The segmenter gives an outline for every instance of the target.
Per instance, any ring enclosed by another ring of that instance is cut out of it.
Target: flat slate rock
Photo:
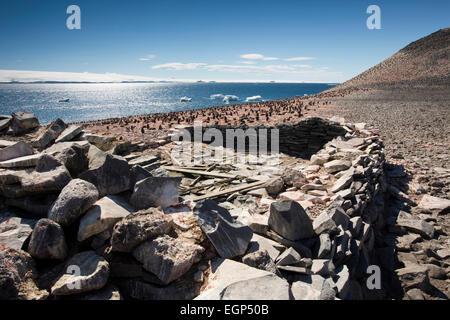
[[[193,210],[195,218],[203,231],[207,236],[221,257],[226,258],[231,258],[237,256],[243,255],[246,251],[253,234],[252,229],[233,219],[228,211],[224,208],[217,205],[215,201],[209,199],[205,199],[197,203]]]
[[[31,219],[26,219],[19,217],[12,213],[8,212],[0,213],[0,246],[4,246],[20,250],[32,232],[37,220]]]
[[[427,195],[424,195],[418,205],[421,208],[429,210],[435,210],[444,211],[450,209],[450,200],[436,197]]]
[[[290,200],[281,200],[283,201],[273,202],[270,207],[269,226],[271,229],[286,239],[293,241],[311,238],[314,234],[312,223],[304,209],[298,202]]]
[[[55,143],[65,142],[70,141],[80,134],[82,133],[82,126],[71,125],[64,130],[55,141]]]
[[[220,300],[222,291],[231,284],[242,281],[267,276],[272,276],[273,274],[267,271],[262,270],[247,266],[247,265],[228,259],[217,259],[212,261],[211,266],[211,271],[208,276],[207,283],[208,284],[200,294],[194,300]]]
[[[5,161],[0,162],[0,168],[18,168],[35,167],[37,164],[38,160],[41,155],[39,154],[32,154],[34,155],[30,155],[12,159]]]
[[[254,278],[233,283],[226,287],[221,293],[221,300],[290,300],[290,287],[287,281],[275,275],[265,275],[265,276]]]
[[[149,177],[137,182],[134,187],[133,193],[130,199],[130,203],[137,209],[145,209],[151,207],[160,207],[163,209],[175,205],[179,203],[179,192],[178,187],[181,182],[181,178],[177,177]]]
[[[83,216],[80,221],[78,236],[78,241],[83,241],[106,230],[111,229],[119,221],[127,216],[134,210],[130,205],[120,198],[116,196],[106,196],[97,201],[93,205]]]
[[[15,159],[21,157],[32,155],[34,152],[32,148],[28,143],[21,141],[10,146],[0,149],[0,160],[1,162],[6,161],[11,159]]]
[[[61,275],[51,289],[51,294],[59,296],[62,295],[70,295],[97,290],[101,289],[106,285],[109,275],[109,264],[104,258],[98,255],[93,251],[85,251],[75,255],[66,262],[66,271],[69,272]]]
[[[204,250],[204,248],[200,246],[182,239],[176,239],[166,235],[163,235],[151,241],[144,242],[133,251],[133,256],[143,264],[143,268],[155,274],[165,285],[177,279],[186,273],[194,263],[200,261],[200,255]]]

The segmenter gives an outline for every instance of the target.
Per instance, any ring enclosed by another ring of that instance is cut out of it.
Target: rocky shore
[[[132,299],[295,299],[330,300],[337,299],[446,298],[445,290],[440,289],[449,279],[449,249],[441,243],[445,233],[432,217],[444,216],[450,208],[450,201],[425,195],[418,202],[404,193],[405,171],[401,167],[386,163],[383,140],[376,129],[364,123],[351,123],[337,116],[331,119],[309,118],[294,125],[276,126],[283,141],[276,159],[274,154],[253,163],[225,163],[221,160],[190,166],[180,165],[182,159],[172,157],[174,150],[192,142],[172,139],[184,128],[180,127],[158,133],[156,142],[129,140],[93,133],[90,126],[68,125],[58,119],[46,127],[38,127],[39,122],[31,113],[13,114],[5,131],[9,140],[1,140],[0,163],[1,216],[0,229],[0,298],[5,299],[76,299],[103,300]],[[416,258],[415,251],[436,238],[435,247],[425,247]]]

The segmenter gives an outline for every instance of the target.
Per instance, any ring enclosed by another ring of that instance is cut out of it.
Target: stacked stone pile
[[[287,148],[276,170],[267,162],[252,164],[215,164],[205,170],[177,166],[166,156],[177,144],[170,143],[156,149],[141,151],[135,145],[109,137],[90,134],[79,126],[67,125],[59,119],[35,133],[31,141],[0,141],[0,277],[0,299],[78,299],[101,300],[132,299],[305,299],[319,300],[383,298],[390,297],[386,290],[398,279],[403,280],[403,290],[411,296],[429,292],[429,267],[413,264],[401,267],[393,260],[400,249],[388,236],[397,235],[401,244],[416,243],[439,234],[428,220],[412,214],[416,205],[387,174],[382,141],[375,131],[363,124],[351,124],[342,119],[310,119],[290,129],[291,140],[306,135],[300,143]],[[449,206],[444,200],[424,197],[418,207],[427,206],[445,213]],[[381,267],[382,287],[378,289],[367,286],[372,265]],[[440,261],[449,261],[448,249],[435,247],[428,253]],[[254,187],[227,193],[223,188],[233,190],[244,183]],[[434,268],[434,272],[446,279],[447,272]],[[320,128],[307,130],[313,123]],[[293,156],[296,151],[304,158]]]

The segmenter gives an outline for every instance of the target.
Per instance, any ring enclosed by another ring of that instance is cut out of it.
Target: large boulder
[[[106,196],[94,203],[94,204],[83,216],[80,221],[78,233],[78,241],[84,241],[90,237],[101,233],[106,230],[110,230],[117,222],[129,215],[132,209],[127,203],[117,196]]]
[[[155,274],[163,283],[167,284],[177,279],[187,272],[191,267],[192,265],[200,260],[200,254],[205,250],[200,246],[182,239],[176,239],[165,235],[155,239],[155,240],[145,242],[137,247],[133,252],[134,257],[143,264],[143,268]]]
[[[173,222],[170,215],[166,215],[157,208],[150,208],[150,209],[138,211],[130,214],[115,225],[111,239],[112,250],[122,252],[130,252],[138,245],[148,239],[151,239],[168,233],[173,228]]]
[[[13,113],[12,114],[12,122],[11,127],[14,133],[16,133],[16,134],[36,128],[40,126],[38,119],[35,117],[33,113],[29,112],[15,112]]]
[[[178,197],[179,197],[178,187],[181,182],[181,178],[177,177],[149,177],[140,181],[135,184],[133,193],[130,199],[130,203],[137,209],[144,209],[152,206],[156,207],[160,207],[164,209],[168,207],[179,203]]]
[[[211,265],[211,269],[206,280],[207,285],[201,293],[195,300],[220,300],[223,290],[234,283],[246,280],[267,276],[272,276],[273,274],[267,271],[257,269],[229,259],[217,259],[212,261]]]
[[[0,162],[1,162],[26,156],[32,155],[34,152],[32,148],[28,143],[22,141],[14,144],[10,146],[0,149]]]
[[[64,142],[70,141],[82,133],[82,126],[72,125],[70,125],[62,132],[56,140],[55,143]]]
[[[8,247],[20,250],[32,232],[37,220],[32,219],[25,219],[17,216],[12,213],[8,212],[2,212],[0,215],[0,247]]]
[[[226,287],[221,293],[221,300],[290,300],[290,296],[291,296],[289,283],[284,279],[272,274],[273,275],[267,275],[260,277],[236,282]]]
[[[311,221],[301,205],[298,202],[290,200],[283,200],[278,202],[273,202],[270,207],[269,226],[270,228],[283,237],[289,240],[293,241],[310,238],[314,235],[313,227]]]
[[[33,141],[33,146],[37,148],[45,148],[47,147],[54,142],[57,138],[67,127],[67,126],[64,122],[64,121],[58,118],[54,121],[39,135],[37,139]]]
[[[9,128],[12,118],[11,116],[7,115],[0,115],[0,131],[4,130],[8,128]]]
[[[79,179],[75,179],[66,185],[50,209],[48,214],[48,218],[64,226],[68,226],[87,211],[97,200],[99,195],[95,186],[89,182]]]
[[[35,171],[31,172],[31,174],[23,176],[20,182],[21,186],[18,191],[18,196],[47,193],[58,192],[64,188],[70,181],[72,179],[70,174],[64,166],[53,157],[49,155],[44,154],[39,157],[36,166]]]
[[[63,271],[69,272],[61,275],[51,289],[51,294],[56,296],[65,295],[69,295],[92,291],[100,289],[106,285],[109,275],[109,264],[104,258],[98,255],[93,251],[87,251],[76,254],[68,260],[65,266],[67,268]]]
[[[450,200],[436,197],[428,195],[424,195],[418,205],[421,208],[428,210],[436,210],[445,212],[450,209]]]
[[[128,190],[130,186],[130,167],[127,161],[121,157],[105,153],[95,147],[91,146],[88,153],[89,161],[89,169],[79,175],[79,178],[90,182],[96,186],[99,192],[100,197],[110,194],[116,194]]]
[[[326,279],[319,275],[303,275],[298,277],[297,281],[293,282],[291,288],[293,296],[295,300],[334,300],[337,292],[333,289],[334,285],[330,278]]]
[[[87,156],[89,149],[89,144],[85,141],[77,141],[75,142],[63,142],[57,143],[43,151],[43,153],[52,155],[65,166],[73,177],[78,177],[79,174],[87,170],[89,166],[89,160]]]
[[[53,221],[48,219],[40,219],[35,225],[28,247],[28,251],[32,257],[39,259],[64,259],[67,255],[68,249],[65,238],[64,232],[60,225]]]
[[[226,258],[231,258],[237,256],[243,255],[246,251],[253,234],[252,229],[233,219],[229,212],[224,208],[217,205],[213,200],[206,199],[197,203],[193,210],[194,212],[194,216],[203,231],[207,236],[221,257]]]
[[[35,282],[37,275],[34,262],[30,255],[23,250],[5,247],[2,247],[0,251],[0,300],[42,300],[48,298],[48,292],[44,290],[40,290],[37,286]]]

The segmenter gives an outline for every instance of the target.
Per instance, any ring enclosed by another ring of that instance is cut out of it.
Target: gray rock
[[[45,148],[47,147],[55,141],[58,137],[67,127],[67,125],[59,118],[54,121],[39,135],[37,139],[33,141],[33,146],[37,148]]]
[[[335,271],[335,267],[332,260],[326,259],[314,259],[311,268],[311,272],[314,274],[320,275],[325,277],[329,276],[333,276]]]
[[[449,208],[450,210],[450,200],[436,197],[428,195],[424,195],[418,205],[421,208],[428,210],[436,210],[440,212],[446,212]]]
[[[80,221],[78,232],[78,241],[84,241],[90,237],[101,233],[107,230],[112,229],[115,224],[130,214],[133,210],[130,205],[118,197],[116,196],[106,196],[95,202],[92,206],[83,216]]]
[[[18,168],[35,167],[37,163],[40,156],[40,154],[35,154],[27,156],[12,159],[0,162],[0,168]]]
[[[74,179],[64,187],[57,199],[52,206],[48,214],[48,218],[64,226],[67,226],[71,224],[87,211],[97,200],[99,195],[95,186],[89,182],[79,179]]]
[[[48,219],[40,219],[34,227],[28,247],[28,251],[32,257],[39,259],[56,259],[60,260],[64,259],[67,255],[68,248],[66,242],[64,232],[60,225],[53,221]]]
[[[278,202],[273,202],[270,207],[269,226],[270,228],[283,237],[289,240],[293,241],[310,238],[314,235],[313,227],[311,221],[301,205],[298,202],[290,200],[283,200]]]
[[[137,209],[145,209],[152,206],[164,208],[180,203],[178,199],[179,195],[178,187],[181,182],[181,178],[177,177],[176,178],[156,177],[149,177],[140,181],[135,184],[133,193],[130,199],[130,203]]]
[[[337,226],[342,226],[343,230],[347,230],[350,222],[350,217],[339,207],[332,207],[327,210],[327,212],[329,217],[334,221]]]
[[[136,166],[134,165],[145,166],[151,164],[157,161],[158,159],[159,158],[153,155],[144,155],[130,161],[129,162],[130,166]]]
[[[341,171],[346,170],[351,167],[352,163],[350,161],[344,160],[334,160],[324,164],[324,167],[327,172],[332,173],[338,172]]]
[[[428,264],[424,265],[426,266],[428,270],[428,274],[430,278],[437,279],[445,280],[447,278],[447,274],[444,268],[438,266],[433,264]]]
[[[407,291],[406,294],[410,300],[425,300],[425,298],[422,291],[421,290],[417,288],[414,288]]]
[[[265,186],[265,190],[266,190],[268,194],[276,195],[280,193],[283,190],[284,186],[284,182],[282,178],[280,177],[278,177],[268,182]]]
[[[22,248],[25,242],[31,234],[36,223],[36,220],[32,219],[25,219],[8,212],[2,212],[0,215],[0,247],[8,247],[13,248],[18,250]]]
[[[112,251],[129,252],[138,245],[148,239],[154,238],[168,233],[173,228],[173,221],[170,215],[166,215],[158,209],[154,208],[150,208],[150,209],[138,211],[130,214],[115,225],[111,239]]]
[[[404,290],[407,291],[410,289],[417,288],[425,292],[430,289],[430,286],[428,274],[428,267],[410,263],[405,268],[399,269],[395,271]]]
[[[43,195],[32,196],[17,198],[9,198],[5,199],[5,204],[9,206],[19,208],[25,211],[34,217],[39,218],[43,218],[47,217],[49,209],[54,202],[57,198],[57,194],[41,194]]]
[[[345,265],[343,265],[336,269],[336,275],[333,279],[336,285],[337,290],[337,294],[340,299],[346,299],[349,293],[350,285],[350,275],[348,267]]]
[[[65,142],[70,141],[82,133],[82,126],[72,125],[70,125],[63,131],[55,141],[55,143]]]
[[[216,259],[211,262],[210,272],[207,275],[207,281],[208,285],[202,293],[194,299],[197,300],[220,300],[222,291],[231,284],[245,280],[252,279],[269,275],[273,275],[272,273],[262,270],[250,267],[244,264],[228,259]]]
[[[79,174],[87,170],[89,165],[89,160],[87,156],[89,149],[89,144],[86,142],[79,141],[81,142],[63,142],[54,144],[53,146],[43,151],[43,153],[49,154],[53,156],[65,166],[73,177],[78,177]]]
[[[111,194],[117,194],[129,190],[130,184],[130,167],[127,161],[121,157],[102,152],[95,147],[91,147],[88,154],[89,158],[89,169],[79,175],[79,178],[92,183],[97,187],[100,197]]]
[[[315,233],[315,234],[319,235],[323,233],[331,234],[335,234],[338,232],[338,228],[335,223],[333,219],[329,216],[327,211],[325,209],[319,216],[315,218],[312,225],[313,225],[313,229]]]
[[[434,227],[430,224],[420,219],[416,218],[400,218],[398,219],[397,220],[397,225],[411,232],[420,234],[421,235],[429,239],[434,237]]]
[[[274,274],[278,274],[278,272],[276,266],[274,262],[268,253],[266,249],[262,249],[251,253],[249,253],[242,258],[242,262],[248,266],[263,270],[274,273]]]
[[[331,192],[336,193],[348,187],[353,182],[353,178],[354,170],[355,169],[351,168],[346,171],[344,171],[341,177],[336,181],[331,189],[330,188]]]
[[[319,275],[303,275],[298,277],[297,281],[293,282],[291,286],[292,294],[295,300],[334,300],[336,296],[336,292],[334,286],[329,279],[326,279]]]
[[[130,171],[130,189],[134,191],[135,183],[147,178],[152,177],[152,175],[151,173],[140,166],[138,165],[136,165],[132,167]]]
[[[155,240],[145,242],[138,246],[133,252],[134,257],[143,264],[143,268],[155,274],[163,283],[167,284],[177,279],[186,273],[194,263],[200,261],[200,254],[205,250],[200,246],[181,239],[176,239],[165,235],[155,239]]]
[[[12,113],[12,120],[11,127],[14,133],[16,133],[16,134],[36,128],[40,126],[38,119],[32,113],[28,112],[16,112]]]
[[[37,162],[35,171],[30,171],[20,177],[20,186],[12,186],[10,190],[11,197],[15,198],[29,195],[46,193],[59,192],[70,182],[71,178],[70,174],[65,167],[52,157],[48,155],[41,155]]]
[[[290,290],[289,283],[285,280],[275,275],[268,275],[260,277],[236,282],[226,287],[221,293],[221,300],[290,300]]]
[[[100,289],[106,285],[109,275],[109,264],[104,258],[98,255],[93,251],[85,251],[75,255],[68,260],[66,264],[66,272],[59,277],[51,289],[51,294],[56,296],[65,295],[70,295],[92,291]]]
[[[114,137],[110,137],[92,134],[85,134],[87,133],[83,134],[83,138],[87,140],[90,143],[94,145],[98,148],[103,151],[106,151],[112,148],[113,144],[113,142],[117,139]]]
[[[3,247],[0,251],[0,300],[42,300],[48,298],[48,292],[45,290],[40,290],[36,284],[37,274],[34,261],[29,254],[21,250],[8,247]]]
[[[4,130],[8,128],[9,128],[12,118],[11,116],[4,115],[0,115],[0,131]]]
[[[312,253],[310,249],[305,244],[300,241],[292,241],[284,238],[274,232],[270,231],[266,232],[266,236],[275,241],[285,246],[286,247],[292,247],[296,251],[303,257],[312,257]]]
[[[330,160],[330,155],[326,154],[315,154],[311,156],[310,160],[310,164],[313,165],[322,165]]]
[[[332,244],[329,234],[325,233],[321,233],[319,237],[320,242],[317,257],[320,259],[333,259]]]
[[[2,191],[2,195],[8,198],[18,198],[40,194],[46,194],[60,191],[71,179],[69,172],[63,166],[59,166],[51,170],[39,171],[33,171],[32,169],[22,170],[0,171],[0,190]]]
[[[247,253],[250,253],[255,252],[259,250],[266,250],[268,253],[271,259],[275,261],[280,254],[280,251],[284,251],[285,247],[270,239],[261,236],[255,233],[254,233],[251,240]]]
[[[276,263],[277,266],[284,266],[288,265],[295,266],[300,262],[302,258],[300,254],[291,247],[286,250],[277,258]]]
[[[217,205],[214,201],[207,199],[197,203],[193,210],[195,218],[203,231],[207,236],[221,257],[226,258],[231,258],[237,256],[243,255],[246,251],[253,234],[252,229],[234,220],[226,209]]]
[[[0,160],[1,162],[26,156],[32,155],[34,152],[32,148],[28,143],[20,141],[10,146],[0,149]]]

